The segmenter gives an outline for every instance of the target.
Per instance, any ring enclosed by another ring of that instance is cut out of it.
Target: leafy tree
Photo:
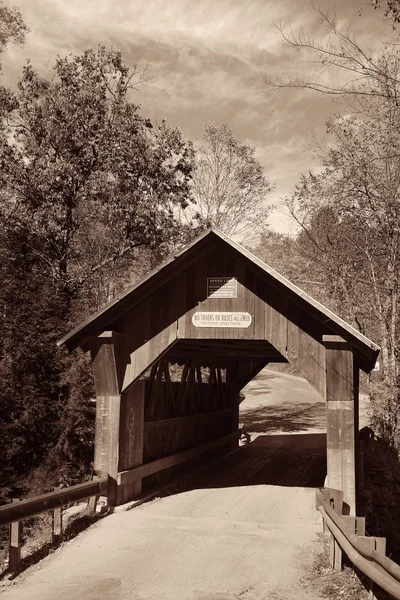
[[[21,13],[18,8],[6,6],[0,1],[0,53],[2,53],[10,41],[21,45],[24,42],[25,36],[28,31],[27,27],[23,20]]]
[[[330,138],[328,149],[319,148],[319,156],[324,169],[321,173],[304,176],[288,203],[293,215],[302,228],[301,245],[321,274],[326,289],[343,314],[364,332],[380,340],[382,373],[380,385],[372,390],[373,416],[377,430],[391,443],[400,448],[398,380],[399,372],[398,296],[399,252],[399,222],[400,156],[399,152],[400,120],[400,65],[396,41],[388,41],[378,50],[362,48],[350,30],[341,32],[332,16],[319,10],[318,15],[328,31],[327,41],[321,42],[302,32],[298,33],[282,28],[281,32],[287,42],[297,50],[311,53],[322,68],[317,77],[284,81],[267,81],[273,86],[304,88],[331,95],[343,101],[348,117],[332,117],[327,126]]]
[[[279,233],[271,230],[263,233],[260,237],[259,243],[254,250],[255,254],[264,260],[269,266],[273,268],[292,282],[326,305],[335,308],[332,299],[326,291],[327,283],[324,276],[324,270],[318,268],[318,260],[314,251],[314,246],[309,247],[306,236],[302,233],[295,236]]]
[[[0,350],[1,392],[0,426],[5,435],[7,454],[12,470],[4,470],[9,485],[16,487],[35,468],[37,474],[28,482],[37,492],[42,484],[55,485],[61,476],[72,482],[89,469],[93,422],[92,385],[84,355],[72,358],[54,346],[57,338],[85,315],[117,293],[125,281],[124,268],[132,278],[143,248],[145,257],[161,256],[183,235],[174,213],[187,205],[193,158],[193,148],[183,140],[179,130],[169,128],[165,122],[155,126],[141,114],[130,96],[141,74],[125,65],[119,52],[100,46],[97,51],[89,50],[80,55],[56,59],[52,78],[41,78],[29,63],[25,68],[16,93],[9,92],[0,134],[0,214],[3,261],[0,273],[0,317],[3,333]]]
[[[395,24],[400,23],[400,4],[399,0],[385,0],[383,3],[382,0],[371,0],[371,3],[374,8],[377,9],[384,5],[385,9],[384,15],[389,19]]]
[[[393,443],[400,443],[400,433],[397,422],[398,406],[397,396],[399,347],[399,322],[400,216],[398,193],[400,186],[400,156],[397,150],[400,140],[400,128],[396,122],[390,132],[379,116],[376,120],[338,117],[329,121],[328,130],[333,139],[332,147],[321,157],[324,167],[322,173],[304,176],[289,202],[292,213],[303,230],[309,253],[325,274],[326,289],[340,307],[342,314],[353,322],[361,331],[379,339],[382,349],[381,353],[382,375],[385,388],[385,411],[381,414],[380,431]]]
[[[221,126],[207,125],[204,135],[204,144],[197,148],[196,159],[196,167],[193,175],[192,192],[196,206],[194,219],[199,225],[214,226],[229,235],[236,235],[243,241],[250,241],[266,228],[270,209],[266,204],[267,195],[271,192],[272,187],[261,166],[255,157],[255,149],[238,141],[226,124]]]
[[[3,217],[19,230],[29,232],[32,250],[41,261],[45,271],[72,297],[83,283],[95,273],[141,246],[159,247],[178,234],[173,212],[176,206],[186,206],[193,151],[183,140],[179,131],[169,129],[164,123],[154,129],[149,120],[139,116],[138,107],[127,99],[137,73],[123,64],[121,54],[100,46],[97,52],[90,50],[80,56],[57,59],[52,80],[40,78],[30,65],[25,67],[16,96],[0,141],[1,184],[10,201],[4,203]]]

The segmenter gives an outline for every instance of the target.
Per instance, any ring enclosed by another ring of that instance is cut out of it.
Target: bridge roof
[[[90,337],[95,336],[108,329],[113,322],[140,301],[188,267],[203,259],[211,251],[222,246],[229,247],[243,259],[249,262],[249,267],[257,271],[258,275],[266,278],[278,288],[281,293],[291,298],[315,318],[324,323],[330,332],[342,337],[358,350],[365,361],[366,370],[372,370],[380,350],[379,346],[370,340],[353,327],[265,263],[249,251],[226,235],[216,229],[212,228],[203,233],[136,283],[125,290],[114,299],[75,328],[58,341],[58,345],[65,345],[71,350],[86,343]]]

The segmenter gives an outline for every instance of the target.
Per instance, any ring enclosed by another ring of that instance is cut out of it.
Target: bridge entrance
[[[168,477],[182,464],[223,448],[235,448],[238,444],[240,391],[269,363],[290,362],[295,373],[306,379],[326,399],[327,431],[327,470],[329,487],[342,489],[351,514],[355,514],[358,434],[358,392],[359,370],[371,371],[380,349],[372,342],[228,237],[215,230],[209,230],[59,341],[71,350],[79,346],[91,354],[96,393],[95,471],[99,474],[108,474],[114,483],[113,504],[121,504],[136,498],[143,490]]]

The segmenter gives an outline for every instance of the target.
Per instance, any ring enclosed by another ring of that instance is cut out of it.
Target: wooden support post
[[[239,426],[239,416],[240,394],[240,390],[238,380],[238,365],[235,365],[231,371],[229,375],[229,389],[228,391],[230,399],[230,405],[232,409],[232,424],[231,431],[234,432],[238,430]],[[239,445],[239,439],[233,441],[230,445],[230,450],[233,451],[237,449]]]
[[[345,507],[342,513],[356,515],[356,460],[354,399],[355,393],[353,355],[351,348],[340,336],[322,336],[325,347],[326,383],[327,418],[327,465],[328,487],[343,490]]]
[[[61,539],[63,534],[62,507],[57,507],[52,510],[52,543],[55,544]],[[58,487],[54,487],[54,491],[59,491],[61,486],[56,486]]]
[[[366,518],[364,517],[356,517],[356,526],[355,533],[360,536],[365,536],[366,528]]]
[[[329,529],[327,529],[329,537],[329,559],[332,570],[338,571],[342,571],[343,559],[343,555],[342,550],[340,546]]]
[[[58,542],[62,537],[63,533],[62,514],[62,509],[63,508],[59,507],[52,510],[52,543],[54,544]]]
[[[121,397],[121,411],[119,433],[119,452],[118,471],[121,472],[142,465],[143,461],[144,433],[144,411],[146,384],[145,380],[138,380],[131,386],[127,390]],[[142,479],[129,484],[122,484],[118,489],[117,503],[122,504],[138,498],[141,494],[142,490]]]
[[[386,554],[386,538],[380,537],[364,537],[360,535],[358,537],[358,543],[364,546],[365,550],[375,550],[384,555]],[[371,579],[369,582],[369,598],[372,600],[378,600],[378,597],[375,593],[375,584]]]
[[[336,540],[334,540],[334,560],[333,569],[336,571],[341,571],[343,567],[343,555],[342,550],[340,546]]]
[[[8,570],[12,573],[16,572],[19,569],[21,561],[22,530],[22,523],[19,521],[10,524],[9,543],[9,565]],[[21,501],[19,499],[12,499],[13,503]]]
[[[108,502],[109,506],[115,506],[117,501],[117,486],[119,443],[120,406],[121,400],[120,391],[122,371],[121,356],[121,337],[118,333],[107,331],[96,338],[92,338],[90,342],[92,365],[96,394],[95,450],[94,455],[94,470],[97,475],[110,475],[110,480]]]
[[[100,496],[91,496],[88,500],[88,511],[91,513],[95,513],[96,511],[97,504],[99,497]]]

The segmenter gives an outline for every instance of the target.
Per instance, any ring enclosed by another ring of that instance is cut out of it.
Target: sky
[[[5,0],[6,4],[17,4],[30,31],[23,47],[9,46],[3,57],[3,82],[15,86],[27,57],[39,72],[50,75],[56,55],[76,54],[102,43],[122,51],[125,63],[146,70],[146,83],[134,92],[134,101],[141,105],[143,114],[155,120],[166,119],[170,125],[180,127],[185,138],[200,142],[206,124],[228,124],[240,141],[256,148],[256,155],[275,188],[268,201],[277,206],[271,217],[271,228],[286,233],[294,232],[295,228],[284,207],[283,199],[293,189],[301,174],[319,166],[312,154],[312,138],[324,139],[326,119],[332,114],[341,110],[329,97],[305,90],[273,89],[266,85],[263,76],[291,78],[310,74],[317,68],[306,55],[286,46],[277,29],[278,24],[289,24],[295,32],[301,29],[322,40],[326,34],[309,0],[14,0]],[[381,20],[382,13],[373,10],[367,0],[341,0],[327,2],[322,1],[317,5],[324,9],[335,10],[339,26],[345,29],[351,27],[361,44],[368,46],[380,41],[387,31]]]

